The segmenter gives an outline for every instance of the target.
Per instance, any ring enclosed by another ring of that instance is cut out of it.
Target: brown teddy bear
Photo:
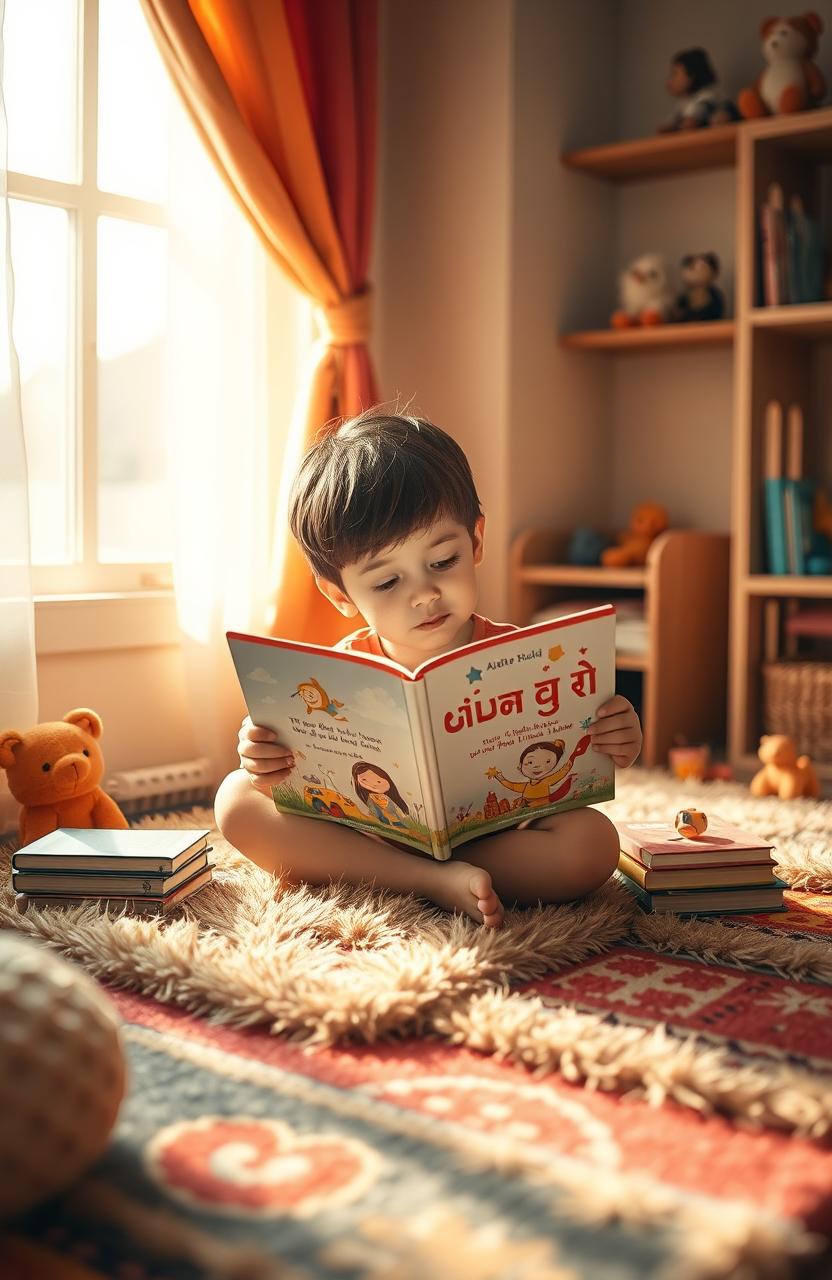
[[[805,755],[798,757],[795,745],[791,739],[784,735],[766,735],[761,738],[758,754],[763,766],[750,782],[750,793],[755,796],[777,795],[781,799],[791,799],[803,797],[819,798],[819,783],[809,757]]]
[[[798,17],[765,19],[760,29],[763,56],[767,65],[752,87],[743,89],[737,100],[742,117],[753,119],[771,114],[790,113],[817,106],[826,95],[826,85],[822,74],[813,60],[818,48],[818,37],[824,28],[821,18],[815,12],[806,12]]]
[[[656,537],[668,527],[668,515],[665,507],[655,503],[642,503],[634,509],[631,515],[629,529],[617,535],[618,545],[601,551],[601,563],[606,566],[637,566],[645,564],[649,547]]]
[[[20,841],[23,846],[60,827],[79,828],[127,829],[128,823],[118,806],[98,785],[103,775],[104,763],[98,741],[102,732],[102,720],[93,710],[78,708],[67,713],[61,721],[39,724],[24,734],[13,729],[0,734],[0,766],[6,770],[10,792],[23,807],[20,814]]]

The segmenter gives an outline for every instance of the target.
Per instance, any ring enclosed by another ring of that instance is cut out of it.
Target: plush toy
[[[20,814],[20,841],[23,846],[60,827],[83,828],[124,829],[129,825],[116,804],[98,785],[104,773],[104,762],[98,742],[102,732],[102,721],[94,711],[84,708],[69,711],[61,721],[43,723],[24,733],[12,730],[0,734],[0,766],[6,770],[10,792],[23,807]]]
[[[673,57],[666,85],[668,92],[679,100],[678,105],[669,120],[659,127],[659,132],[670,132],[692,129],[736,121],[740,116],[736,106],[724,96],[717,83],[717,78],[707,52],[702,48],[696,47],[679,52]]]
[[[766,19],[760,29],[763,57],[768,65],[752,87],[742,90],[737,101],[742,116],[751,119],[771,114],[795,112],[818,105],[826,95],[826,85],[822,74],[813,60],[818,48],[818,37],[825,27],[817,13],[807,12],[797,17]]]
[[[609,538],[594,530],[582,527],[575,530],[570,539],[567,550],[566,559],[569,564],[586,566],[599,564],[602,551],[611,544]]]
[[[645,564],[649,547],[656,537],[668,527],[668,515],[665,507],[655,503],[642,503],[634,509],[631,516],[629,528],[618,535],[618,545],[604,550],[601,554],[601,563],[606,566],[637,566]]]
[[[794,742],[785,735],[766,735],[761,738],[757,755],[764,766],[755,775],[750,784],[751,795],[758,796],[776,795],[781,799],[792,799],[802,797],[817,798],[819,794],[818,780],[809,757],[805,755],[798,757]]]
[[[723,318],[725,307],[723,292],[715,285],[720,269],[719,259],[714,252],[687,255],[681,259],[681,275],[684,291],[678,295],[673,312],[673,319],[679,322],[717,320]]]
[[[667,272],[663,258],[656,254],[645,254],[631,263],[619,276],[619,289],[620,309],[612,314],[611,323],[614,328],[623,328],[641,325],[653,325],[663,323],[671,313],[672,301],[667,279]]]

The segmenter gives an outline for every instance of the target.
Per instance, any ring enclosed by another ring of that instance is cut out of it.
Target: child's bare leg
[[[619,841],[615,827],[603,813],[591,808],[583,808],[526,822],[521,826],[474,841],[462,847],[461,852],[468,861],[488,871],[498,895],[507,906],[570,901],[584,895],[603,884],[612,874],[618,863]]]
[[[341,879],[354,883],[367,883],[423,897],[448,910],[460,910],[491,928],[500,926],[504,910],[495,893],[488,871],[456,858],[443,862],[408,852],[340,824],[320,821],[313,824],[306,818],[278,813],[271,798],[253,788],[248,773],[238,769],[224,779],[215,798],[215,817],[222,834],[232,845],[262,868],[293,883],[304,881],[315,885]]]

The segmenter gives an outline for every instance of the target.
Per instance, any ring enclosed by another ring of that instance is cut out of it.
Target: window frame
[[[167,228],[167,211],[164,205],[98,189],[98,0],[76,0],[79,72],[75,89],[80,96],[77,113],[78,131],[79,179],[77,183],[38,177],[8,170],[7,197],[66,209],[69,222],[70,284],[73,317],[68,345],[69,402],[73,412],[74,462],[72,479],[74,526],[71,531],[71,563],[32,564],[32,585],[36,598],[97,596],[173,589],[171,563],[102,563],[98,561],[98,447],[97,252],[98,218],[104,216]]]

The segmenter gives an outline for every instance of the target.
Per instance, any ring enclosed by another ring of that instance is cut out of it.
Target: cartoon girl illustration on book
[[[519,768],[526,782],[507,780],[499,769],[489,768],[486,772],[488,778],[495,778],[505,787],[521,794],[525,806],[531,808],[542,808],[567,797],[574,777],[570,772],[576,757],[586,752],[591,740],[587,734],[578,743],[565,765],[558,767],[565,748],[564,739],[557,739],[551,742],[535,742],[526,747],[520,755]],[[553,786],[566,776],[566,781],[552,791]]]
[[[402,829],[407,829],[407,822],[403,820],[410,817],[407,803],[401,796],[393,779],[380,767],[360,760],[353,765],[352,774],[355,791],[372,816],[382,824]]]
[[[305,704],[305,715],[310,718],[314,712],[319,711],[329,715],[336,720],[347,721],[347,717],[338,713],[338,709],[344,706],[343,702],[331,698],[315,678],[311,676],[308,681],[304,681],[298,684],[296,691],[291,696],[300,696]]]

